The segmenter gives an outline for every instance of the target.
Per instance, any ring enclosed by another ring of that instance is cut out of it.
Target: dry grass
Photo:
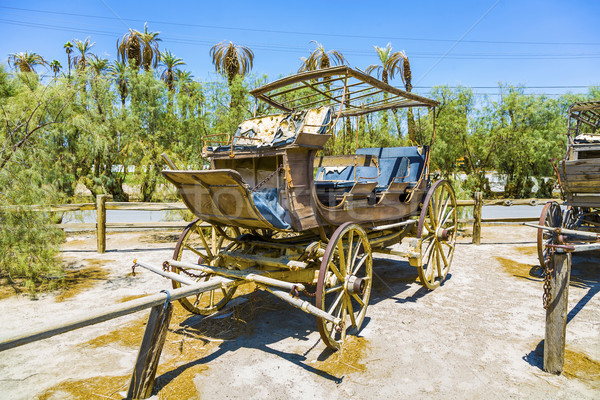
[[[577,379],[585,382],[595,389],[600,390],[600,362],[592,359],[587,355],[566,346],[565,351],[565,360],[563,372],[563,375],[571,379]]]

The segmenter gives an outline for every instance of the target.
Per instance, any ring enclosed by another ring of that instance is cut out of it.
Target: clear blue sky
[[[415,92],[426,92],[431,85],[474,86],[479,93],[494,93],[499,82],[530,87],[529,92],[543,92],[549,94],[586,92],[586,86],[600,85],[600,0],[584,0],[370,1],[169,1],[64,0],[42,1],[26,0],[16,1],[0,0],[0,60],[5,63],[10,53],[25,51],[36,52],[50,61],[56,59],[66,66],[63,44],[70,40],[90,38],[96,44],[91,51],[112,60],[116,58],[116,42],[131,28],[141,30],[147,20],[151,31],[160,31],[160,50],[168,49],[187,63],[183,68],[191,71],[196,79],[215,80],[208,49],[216,43],[225,40],[250,47],[255,53],[254,74],[267,74],[270,80],[295,72],[300,64],[300,57],[307,56],[314,46],[310,41],[315,40],[332,49],[342,52],[352,66],[363,69],[378,61],[372,45],[384,46],[390,41],[395,50],[404,50],[411,60]],[[401,86],[399,77],[393,84]]]

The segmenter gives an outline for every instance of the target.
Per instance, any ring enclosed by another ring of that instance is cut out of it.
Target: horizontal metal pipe
[[[334,316],[320,309],[313,305],[309,302],[296,297],[291,296],[289,293],[266,287],[265,289],[277,297],[293,306],[302,310],[310,314],[324,319],[338,326],[341,322],[341,319]]]
[[[595,239],[597,240],[600,239],[600,234],[591,232],[580,231],[574,230],[558,227],[553,227],[537,225],[538,224],[523,223],[523,225],[554,232],[565,235],[573,236],[577,236]]]
[[[162,276],[187,285],[192,285],[196,283],[194,280],[183,275],[178,274],[171,272],[163,270],[163,269],[141,261],[134,260],[134,267],[139,266],[149,270],[157,274]]]
[[[394,228],[413,224],[417,222],[417,220],[407,220],[400,222],[386,225],[376,226],[370,230],[377,231]]]
[[[298,283],[292,283],[268,277],[252,272],[246,272],[213,267],[200,264],[193,264],[170,259],[169,263],[175,267],[199,270],[204,272],[233,278],[242,279],[248,281],[281,288],[286,289],[290,291],[294,290],[303,291],[305,290],[305,285]]]
[[[231,280],[226,278],[217,277],[206,282],[196,283],[195,284],[147,296],[112,306],[100,311],[94,312],[87,310],[82,310],[86,315],[69,319],[59,323],[13,336],[0,339],[0,352],[70,331],[127,315],[149,308],[163,304],[167,301],[171,302],[175,300],[199,293],[212,290],[217,289],[231,282]]]

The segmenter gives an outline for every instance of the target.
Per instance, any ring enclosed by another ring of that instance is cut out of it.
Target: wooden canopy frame
[[[361,71],[345,66],[338,66],[329,68],[305,72],[283,78],[250,91],[255,98],[285,112],[291,112],[304,109],[327,106],[337,110],[338,117],[344,117],[357,116],[379,111],[410,107],[436,107],[439,103],[435,101],[397,88],[383,82]]]

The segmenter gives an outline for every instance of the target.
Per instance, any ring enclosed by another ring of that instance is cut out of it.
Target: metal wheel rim
[[[420,244],[421,258],[421,265],[417,268],[420,280],[424,286],[431,290],[439,287],[448,274],[454,254],[458,220],[455,194],[449,182],[444,180],[435,182],[428,192],[422,207],[417,230],[417,238]]]
[[[199,226],[203,221],[196,219],[184,229],[178,240],[174,250],[173,259],[178,260],[182,260],[184,251],[198,257],[197,261],[189,260],[188,261],[200,263],[203,262],[209,262],[214,259],[224,244],[225,237],[217,232],[216,246],[213,247],[211,238],[206,237]],[[226,288],[221,288],[201,293],[197,295],[180,299],[179,302],[186,310],[195,314],[206,315],[210,315],[222,308],[233,296],[237,288],[237,286]],[[196,278],[196,281],[208,281],[214,276],[211,274],[205,274],[198,271],[189,271],[200,276]],[[193,235],[197,235],[203,247],[192,246],[190,239]],[[172,273],[173,272],[187,276],[182,269],[171,266]],[[182,284],[173,280],[172,285],[175,289],[181,287]]]
[[[317,324],[322,339],[329,348],[336,350],[340,348],[348,334],[357,334],[364,320],[369,301],[372,284],[372,257],[371,248],[365,231],[358,225],[349,222],[338,227],[330,240],[322,260],[316,292],[315,305],[321,309],[343,320],[338,330],[333,324],[321,318],[317,318]],[[360,294],[347,289],[351,282],[358,277],[364,284],[364,291]]]

